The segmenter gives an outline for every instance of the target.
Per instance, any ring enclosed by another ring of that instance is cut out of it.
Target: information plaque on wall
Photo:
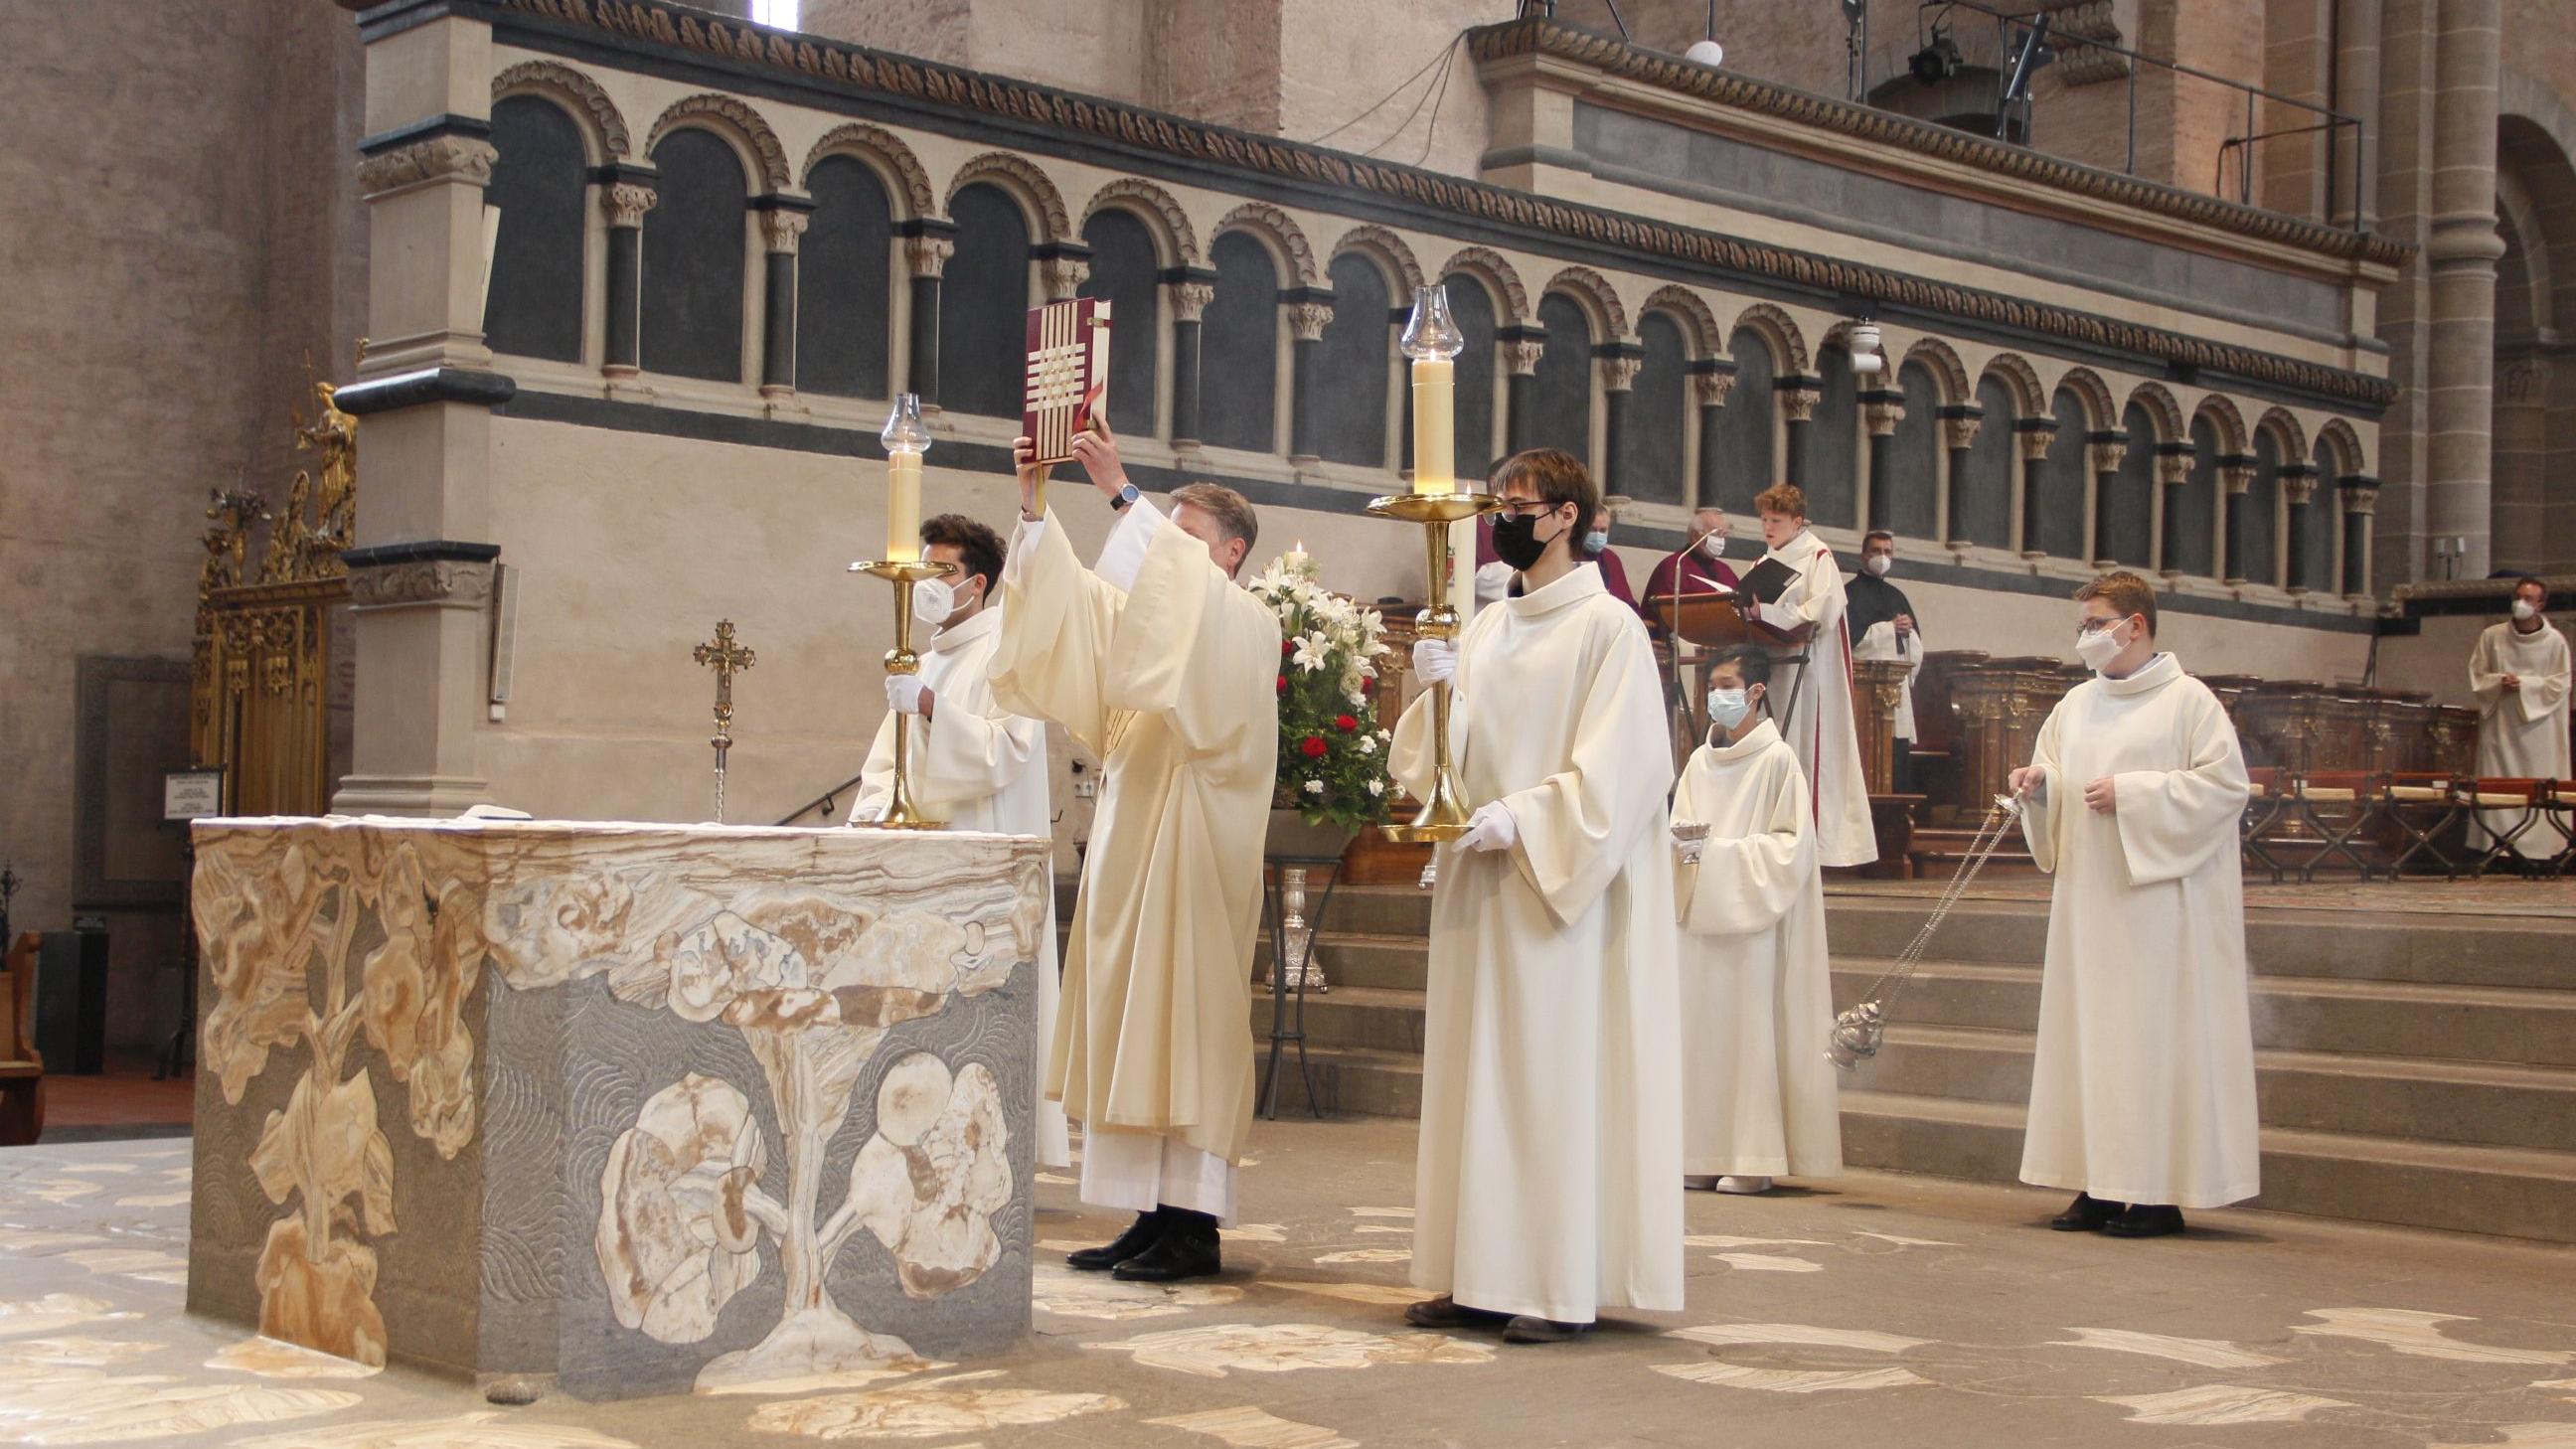
[[[219,766],[164,771],[164,822],[186,822],[222,815],[224,770]]]

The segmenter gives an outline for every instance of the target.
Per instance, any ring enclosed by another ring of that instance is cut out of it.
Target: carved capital
[[[904,253],[912,277],[941,278],[946,262],[954,255],[955,245],[952,239],[939,236],[922,235],[905,238]]]
[[[2375,514],[2375,505],[2379,490],[2374,487],[2346,487],[2339,490],[2344,514],[2349,515],[2371,516]]]
[[[1086,259],[1074,257],[1051,257],[1040,262],[1040,272],[1045,294],[1052,302],[1074,298],[1090,273],[1090,263]]]
[[[1778,395],[1784,417],[1791,423],[1803,424],[1811,421],[1822,395],[1818,389],[1802,387],[1780,391]]]
[[[2318,478],[2313,473],[2292,473],[2284,471],[2280,479],[2285,500],[2292,505],[2305,505],[2311,501],[2318,487]]]
[[[369,198],[427,182],[452,178],[478,187],[488,184],[498,151],[488,140],[460,135],[439,135],[368,157],[359,163],[357,173],[362,193]]]
[[[1300,343],[1311,343],[1319,340],[1325,327],[1333,320],[1334,310],[1330,304],[1307,302],[1291,305],[1285,310],[1293,341]]]
[[[1982,417],[1949,417],[1941,420],[1946,448],[1951,451],[1960,451],[1972,447],[1982,425]]]
[[[1508,375],[1521,376],[1533,376],[1545,350],[1545,341],[1536,339],[1517,339],[1503,343],[1503,358]]]
[[[454,560],[427,560],[352,570],[349,575],[351,605],[357,609],[430,606],[480,608],[491,596],[494,569],[492,563]]]
[[[2056,432],[2054,427],[2016,429],[2016,438],[2019,456],[2026,461],[2038,461],[2044,458],[2052,445]]]
[[[632,182],[620,182],[602,188],[600,195],[602,208],[612,228],[641,228],[644,216],[658,204],[658,192],[654,187]]]
[[[2254,467],[2243,465],[2229,465],[2221,468],[2220,473],[2224,494],[2228,496],[2242,495],[2248,491],[2255,474]]]
[[[2188,453],[2168,453],[2157,456],[2157,473],[2160,484],[2168,487],[2179,486],[2187,482],[2193,465],[2193,456]]]
[[[1900,401],[1875,401],[1863,405],[1863,420],[1869,434],[1874,437],[1887,437],[1892,435],[1905,416],[1905,405]]]
[[[781,208],[760,213],[761,226],[766,250],[773,254],[796,255],[802,237],[808,227],[811,218],[804,212]]]
[[[1643,357],[1611,356],[1599,359],[1604,390],[1618,392],[1631,390],[1643,363]]]
[[[1704,407],[1723,407],[1726,403],[1736,380],[1736,374],[1732,372],[1706,372],[1692,375],[1692,384],[1698,405]]]
[[[2124,464],[2127,447],[2125,442],[2092,443],[2088,449],[2088,462],[2095,473],[2104,474],[2116,472]]]
[[[1174,318],[1178,322],[1197,323],[1202,320],[1205,308],[1214,300],[1215,290],[1212,284],[1201,282],[1175,282],[1167,285],[1167,291]]]

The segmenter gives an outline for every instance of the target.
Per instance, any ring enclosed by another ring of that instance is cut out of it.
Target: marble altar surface
[[[1049,883],[1044,841],[994,835],[548,822],[463,822],[332,818],[200,822],[192,908],[201,943],[201,1018],[188,1306],[369,1365],[395,1359],[477,1376],[524,1375],[590,1398],[868,1374],[1005,1347],[1028,1325],[1035,979]]]

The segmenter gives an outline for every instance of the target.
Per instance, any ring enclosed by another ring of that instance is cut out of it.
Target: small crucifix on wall
[[[695,645],[692,656],[698,664],[714,669],[717,679],[713,735],[709,741],[715,752],[715,822],[724,823],[726,773],[733,715],[732,687],[734,674],[750,669],[755,662],[754,651],[737,643],[731,620],[719,620],[713,640]]]

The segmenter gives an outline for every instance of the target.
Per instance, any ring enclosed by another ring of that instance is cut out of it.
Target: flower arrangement
[[[1313,560],[1299,549],[1276,559],[1249,587],[1280,619],[1283,640],[1278,679],[1279,747],[1274,809],[1297,809],[1309,824],[1356,828],[1385,819],[1392,787],[1386,768],[1390,733],[1382,728],[1368,682],[1377,676],[1376,661],[1387,653],[1382,616],[1320,586]]]

